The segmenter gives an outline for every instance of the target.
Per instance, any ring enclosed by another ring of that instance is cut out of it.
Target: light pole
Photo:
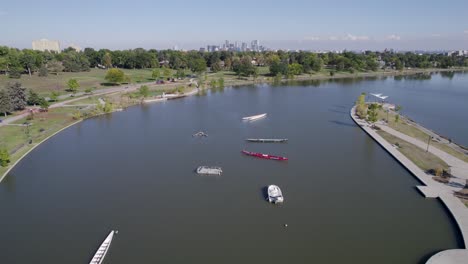
[[[428,152],[430,144],[430,142],[433,137],[429,135],[427,147],[426,152]]]

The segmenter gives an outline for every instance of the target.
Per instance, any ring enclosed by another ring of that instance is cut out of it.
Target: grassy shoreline
[[[22,119],[16,122],[11,126],[6,126],[0,127],[0,137],[4,147],[11,153],[10,160],[10,165],[6,167],[0,167],[0,182],[14,166],[32,150],[46,140],[71,125],[78,123],[76,119],[73,118],[73,114],[77,111],[82,111],[83,107],[79,104],[93,104],[97,103],[96,99],[88,96],[83,96],[82,100],[78,100],[72,103],[76,107],[53,108],[47,113],[37,116],[36,120],[32,120],[33,125],[29,128],[27,137],[24,135],[25,126],[19,126],[28,120]],[[332,76],[326,70],[309,76],[305,74],[297,76],[293,79],[281,79],[280,83],[291,81],[328,80],[335,79],[377,77],[386,76],[404,76],[423,73],[467,71],[468,68],[457,68],[455,69],[417,69],[397,71],[358,72],[354,73],[336,73]],[[209,86],[210,80],[224,79],[224,86],[239,86],[266,83],[274,83],[278,81],[273,78],[266,75],[266,69],[264,68],[260,76],[256,79],[250,78],[240,78],[233,73],[224,71],[216,73],[207,74],[204,87],[200,90],[215,88]],[[129,92],[124,91],[100,96],[114,104],[119,108],[124,108],[142,103],[141,99],[130,98]],[[187,83],[170,83],[159,85],[150,85],[151,95],[154,96],[160,95],[163,91],[167,92],[173,90],[178,86],[184,86],[184,92],[187,92]],[[90,115],[84,118],[89,118],[103,113],[94,112]],[[32,138],[39,143],[28,144],[27,141]]]

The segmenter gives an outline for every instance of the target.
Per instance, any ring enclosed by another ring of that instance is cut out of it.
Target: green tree
[[[47,70],[50,72],[55,73],[55,75],[59,75],[59,72],[62,72],[64,68],[61,62],[54,60],[47,63]]]
[[[207,67],[207,65],[205,59],[201,58],[199,58],[194,60],[191,66],[191,70],[196,73],[200,75],[202,73],[206,71]]]
[[[372,123],[374,123],[378,121],[378,113],[379,105],[374,103],[368,107],[367,115],[368,114],[367,120]]]
[[[48,75],[48,70],[46,66],[44,65],[42,65],[39,69],[38,76],[43,77],[47,77]]]
[[[107,68],[111,68],[112,66],[112,58],[110,53],[108,52],[106,52],[103,57],[102,60],[103,65]]]
[[[26,96],[26,88],[22,87],[20,82],[15,82],[13,83],[9,83],[7,86],[7,91],[10,98],[10,101],[12,105],[13,110],[21,110],[25,109],[27,103]]]
[[[367,106],[365,102],[366,93],[361,93],[356,102],[356,114],[359,118],[364,119],[366,118],[367,114]]]
[[[111,83],[121,83],[125,81],[126,80],[124,72],[122,70],[115,68],[111,68],[113,69],[109,69],[106,74],[105,79]]]
[[[105,113],[109,113],[112,112],[113,108],[113,107],[112,103],[108,102],[105,102],[103,109],[103,110]]]
[[[48,111],[50,104],[45,98],[41,97],[40,100],[39,104],[42,110],[47,111]]]
[[[76,111],[72,114],[72,119],[74,120],[78,120],[82,118],[82,113],[78,110]]]
[[[7,149],[2,148],[4,149],[0,149],[0,166],[5,167],[7,167],[10,162],[10,156],[7,150]]]
[[[172,74],[172,72],[169,68],[165,67],[163,67],[163,74],[164,78],[170,78]]]
[[[23,69],[18,67],[12,67],[11,69],[10,67],[9,74],[9,78],[15,79],[19,79],[21,78],[21,74],[23,71]]]
[[[210,87],[214,88],[215,87],[217,86],[217,81],[213,79],[210,81]]]
[[[55,101],[53,102],[57,101],[60,94],[60,93],[56,91],[52,91],[50,97],[50,101]]]
[[[180,79],[183,79],[185,76],[185,71],[182,69],[178,69],[176,73],[176,77]]]
[[[153,69],[152,74],[152,78],[157,80],[158,79],[161,77],[161,73],[159,69],[157,68],[158,69]]]
[[[10,98],[7,91],[3,89],[0,89],[0,113],[3,113],[6,118],[7,114],[13,111],[13,109],[12,105],[10,101]]]
[[[210,68],[212,72],[218,72],[222,70],[222,68],[220,62],[221,61],[217,61],[213,63],[212,63]]]
[[[80,87],[80,85],[77,80],[72,78],[73,79],[69,79],[69,81],[67,83],[68,91],[73,93],[74,95],[77,92],[79,87]]]
[[[223,77],[220,77],[218,80],[218,87],[220,88],[224,88],[225,82]]]
[[[288,66],[281,62],[281,61],[279,56],[275,54],[269,57],[268,60],[270,75],[275,76],[276,76],[279,74],[283,74],[285,73],[285,69]]]
[[[400,60],[396,60],[395,63],[395,69],[400,71],[403,70],[404,66],[402,62]]]
[[[149,91],[149,87],[145,85],[144,85],[140,87],[139,90],[140,95],[144,97],[144,98],[148,97],[150,93]]]
[[[36,56],[32,50],[23,50],[23,52],[21,52],[20,59],[20,61],[23,67],[26,68],[29,74],[30,77],[32,73],[32,72],[35,68],[36,64]]]
[[[31,89],[30,89],[28,93],[27,101],[28,105],[35,105],[33,106],[40,104],[41,100],[41,97],[35,92]]]
[[[303,66],[298,63],[294,63],[289,65],[288,66],[287,75],[290,76],[298,75],[302,74],[303,70]]]
[[[397,113],[395,116],[395,123],[399,123],[400,117],[399,113],[398,115]]]

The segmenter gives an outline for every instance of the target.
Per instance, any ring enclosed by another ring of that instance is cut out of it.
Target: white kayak
[[[252,116],[244,117],[243,116],[242,120],[247,121],[252,121],[260,119],[266,117],[267,114],[265,113],[261,114]]]
[[[107,253],[112,241],[115,232],[116,231],[112,230],[103,242],[95,254],[90,262],[90,264],[101,264],[103,261]]]
[[[281,190],[278,186],[274,185],[269,185],[268,188],[268,201],[271,203],[282,203],[284,200]]]

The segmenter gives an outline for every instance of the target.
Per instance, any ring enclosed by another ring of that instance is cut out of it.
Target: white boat
[[[268,201],[271,203],[282,203],[284,200],[281,190],[278,186],[274,185],[269,185],[268,188]]]
[[[197,174],[208,175],[221,175],[223,171],[222,170],[220,167],[215,167],[203,166],[201,166],[196,169]]]
[[[244,117],[243,116],[242,120],[247,121],[252,121],[260,119],[266,117],[267,113],[265,113],[261,114],[252,116]]]
[[[112,230],[103,242],[95,254],[90,262],[90,264],[101,264],[103,261],[107,253],[112,241],[115,232],[116,231]]]

